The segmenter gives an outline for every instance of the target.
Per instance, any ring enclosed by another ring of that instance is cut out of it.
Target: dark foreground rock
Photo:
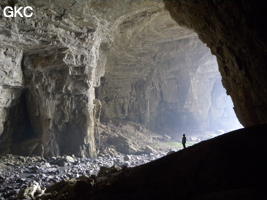
[[[265,191],[264,187],[267,176],[267,159],[266,155],[267,151],[267,147],[265,143],[267,139],[267,125],[264,125],[256,127],[243,129],[232,132],[198,144],[184,150],[174,153],[155,161],[130,169],[125,169],[111,172],[103,177],[93,177],[82,179],[77,179],[71,182],[62,182],[53,186],[46,191],[50,193],[50,197],[44,196],[44,199],[73,199],[77,200],[81,199],[100,200],[108,199],[111,200],[131,200],[164,199],[169,200],[176,199],[183,200],[187,199],[196,200],[221,200],[226,199],[235,200],[240,199],[244,200],[265,199],[263,195]],[[66,187],[66,185],[71,185],[71,187]]]

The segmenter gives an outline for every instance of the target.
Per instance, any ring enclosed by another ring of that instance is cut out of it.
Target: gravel
[[[97,159],[83,158],[72,156],[53,157],[46,159],[39,157],[26,157],[10,155],[10,154],[0,157],[0,200],[7,200],[18,199],[18,194],[33,185],[35,187],[42,192],[49,186],[59,181],[86,176],[97,175],[99,171],[100,167],[110,167],[114,166],[127,167],[132,167],[144,164],[161,157],[165,155],[165,153],[149,153],[151,154],[133,155],[124,155],[120,154],[115,156],[111,155],[100,155]],[[21,199],[31,199],[31,197],[25,197]]]

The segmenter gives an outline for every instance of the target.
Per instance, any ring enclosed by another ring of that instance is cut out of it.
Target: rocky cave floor
[[[82,200],[86,199],[95,200],[131,200],[164,199],[173,200],[177,199],[184,200],[235,200],[240,199],[245,200],[266,199],[265,188],[267,176],[266,170],[267,166],[266,157],[267,125],[261,125],[253,127],[241,129],[201,142],[183,150],[172,153],[134,155],[116,155],[105,154],[95,159],[83,159],[72,156],[68,156],[46,159],[39,157],[23,157],[7,155],[0,158],[0,193],[1,199],[75,200]]]
[[[47,159],[40,157],[27,157],[10,155],[10,154],[0,157],[0,200],[15,199],[31,199],[39,194],[42,194],[47,187],[57,182],[74,179],[74,178],[83,177],[96,176],[109,170],[120,170],[124,168],[137,166],[149,162],[165,155],[164,151],[163,152],[151,153],[139,155],[127,155],[119,154],[115,155],[102,154],[95,159],[85,158],[80,158],[73,156],[52,157]]]

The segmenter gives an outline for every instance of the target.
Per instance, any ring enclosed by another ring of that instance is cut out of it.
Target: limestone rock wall
[[[3,46],[0,50],[0,79],[1,81],[0,94],[1,92],[0,101],[1,116],[0,121],[1,119],[0,126],[0,133],[2,133],[4,129],[5,120],[6,116],[6,109],[8,109],[11,105],[14,99],[18,98],[20,95],[20,87],[21,89],[23,83],[22,72],[20,65],[22,57],[22,53],[13,48],[3,48]]]
[[[266,93],[267,95],[266,84],[267,86],[266,77],[267,72],[266,63],[266,38],[265,20],[266,12],[266,6],[261,3],[254,1],[244,1],[240,0],[234,1],[216,1],[210,0],[204,1],[198,0],[189,2],[184,0],[179,1],[167,0],[165,2],[167,8],[175,20],[181,25],[194,29],[198,34],[201,40],[207,44],[211,49],[212,53],[217,56],[220,71],[223,78],[223,82],[228,94],[232,97],[237,115],[243,125],[248,126],[267,122],[266,112],[267,108]]]
[[[17,49],[13,47],[1,47],[0,50],[0,139],[1,137],[0,144],[1,142],[0,150],[8,152],[13,148],[10,146],[15,139],[19,139],[17,138],[11,137],[15,127],[24,129],[27,123],[23,123],[18,116],[19,115],[26,118],[24,111],[23,105],[23,101],[21,100],[23,91],[23,76],[22,71],[20,65],[22,58],[22,51]],[[23,130],[18,130],[15,136],[20,137],[24,134]]]
[[[98,120],[101,106],[101,102],[95,98],[95,89],[100,83],[100,77],[104,75],[106,58],[114,37],[122,27],[129,27],[135,23],[138,29],[149,23],[153,16],[165,16],[167,12],[162,1],[139,0],[130,2],[126,0],[120,1],[113,0],[109,1],[87,0],[80,1],[64,0],[49,1],[35,0],[22,0],[14,1],[2,0],[0,11],[0,41],[3,52],[1,56],[1,94],[1,133],[0,144],[3,148],[0,152],[18,152],[29,155],[34,154],[57,155],[62,154],[76,154],[86,156],[95,156],[95,145],[94,138],[95,124]],[[22,6],[31,5],[34,9],[34,18],[4,18],[2,15],[3,7],[8,6]],[[18,59],[18,62],[10,62],[11,57],[4,52],[8,48],[18,52],[11,55],[12,59]],[[24,135],[27,133],[29,137],[24,141],[18,139],[17,135]],[[114,48],[112,52],[123,53],[124,50]],[[21,128],[18,121],[27,126]],[[5,75],[14,71],[14,76]],[[15,150],[3,146],[14,146]],[[13,82],[19,83],[13,88]],[[15,146],[14,137],[18,141]],[[169,20],[171,16],[167,15]]]
[[[106,65],[106,73],[102,80],[101,85],[97,90],[97,95],[102,103],[102,107],[101,122],[107,122],[119,123],[122,121],[131,121],[139,123],[153,131],[163,134],[175,135],[180,134],[184,131],[191,134],[200,131],[225,130],[234,129],[238,123],[232,105],[230,97],[226,95],[225,90],[222,85],[217,63],[215,57],[211,55],[210,51],[197,37],[193,36],[185,39],[179,39],[171,43],[160,44],[161,49],[155,54],[143,54],[142,60],[153,60],[149,64],[136,62],[137,67],[133,64],[130,66],[126,63],[117,62],[115,66]],[[127,71],[127,76],[121,72]]]
[[[99,55],[101,51],[100,46],[106,39],[104,30],[106,26],[105,21],[92,14],[83,21],[76,19],[83,16],[87,1],[76,5],[69,1],[63,3],[58,1],[49,3],[41,1],[15,1],[15,5],[33,5],[35,12],[34,17],[29,19],[21,18],[8,19],[1,16],[1,50],[1,133],[1,142],[2,152],[17,152],[29,155],[34,154],[57,155],[62,154],[73,154],[85,156],[95,156],[94,132],[94,88],[98,83],[104,67],[104,57]],[[17,138],[18,132],[23,132],[23,136],[30,135],[27,145]],[[14,139],[18,140],[16,149],[3,146],[14,146]],[[10,1],[1,1],[1,6],[9,5]],[[20,123],[29,125],[26,127],[19,127]],[[28,123],[22,123],[25,118]],[[25,150],[25,146],[30,147]]]

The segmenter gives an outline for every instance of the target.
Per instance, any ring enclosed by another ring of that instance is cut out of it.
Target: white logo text
[[[19,16],[20,17],[24,17],[29,18],[33,16],[33,8],[30,6],[22,7],[18,7],[14,6],[14,8],[10,6],[6,6],[3,11],[3,13],[4,17],[11,18]]]

